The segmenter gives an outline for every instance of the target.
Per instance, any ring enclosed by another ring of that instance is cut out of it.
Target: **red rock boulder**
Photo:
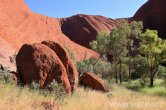
[[[24,44],[21,48],[16,57],[17,69],[23,84],[30,84],[34,81],[38,83],[40,86],[40,88],[44,88],[54,80],[58,82],[59,83],[63,83],[64,87],[65,87],[67,92],[70,93],[71,89],[70,90],[70,85],[66,71],[66,70],[63,64],[53,50],[46,46],[42,44],[34,44],[30,45],[28,44]]]
[[[53,50],[57,55],[63,64],[66,69],[67,73],[71,88],[71,91],[73,91],[77,88],[78,84],[78,75],[77,70],[71,58],[70,57],[69,53],[67,52],[65,48],[62,47],[59,43],[52,41],[44,41],[41,43],[47,46]]]
[[[105,85],[104,81],[101,79],[96,75],[92,73],[87,73],[89,72],[85,73],[81,76],[80,80],[80,84],[86,87],[89,87],[95,90],[97,90],[105,92],[109,92],[109,88]]]

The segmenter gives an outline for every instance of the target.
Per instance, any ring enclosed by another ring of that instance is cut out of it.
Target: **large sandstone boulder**
[[[80,84],[86,87],[89,87],[95,90],[99,90],[104,92],[108,92],[109,91],[108,87],[107,87],[102,79],[101,79],[96,75],[92,73],[87,73],[89,72],[85,73],[81,76],[80,80]]]
[[[70,93],[71,89],[70,90],[70,85],[67,74],[66,75],[66,70],[64,66],[58,57],[54,52],[53,50],[46,46],[42,44],[34,44],[30,45],[28,44],[24,44],[21,48],[16,57],[17,68],[20,75],[20,77],[22,81],[22,83],[27,84],[31,84],[33,80],[34,81],[36,82],[41,86],[39,87],[44,88],[49,84],[55,79],[58,83],[63,83],[64,87],[65,87],[67,92]]]
[[[159,36],[161,36],[161,37],[166,39],[166,30],[165,32],[166,26],[166,0],[149,0],[139,9],[131,20],[135,20],[139,21],[139,20],[143,21],[144,25],[144,28],[147,29],[147,28],[151,29],[155,29],[159,31]]]
[[[70,84],[72,92],[73,91],[77,88],[78,84],[78,75],[75,65],[74,65],[72,60],[71,59],[69,53],[65,50],[66,49],[62,47],[59,43],[52,41],[44,41],[41,43],[47,46],[53,50],[57,55],[62,62],[64,66],[66,69],[66,70]]]

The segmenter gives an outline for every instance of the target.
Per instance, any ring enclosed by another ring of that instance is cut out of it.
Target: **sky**
[[[78,14],[85,14],[96,15],[100,15],[105,16],[111,18],[119,18],[132,17],[139,8],[140,7],[146,2],[149,0],[24,0],[32,11],[35,13],[37,13],[45,15],[51,17],[59,18],[63,18]]]

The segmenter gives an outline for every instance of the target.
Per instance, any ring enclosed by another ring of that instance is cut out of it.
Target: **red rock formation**
[[[31,44],[33,45],[24,44],[21,48],[16,57],[17,69],[23,84],[31,84],[33,80],[34,81],[36,82],[41,86],[39,87],[44,88],[46,87],[54,80],[58,82],[59,83],[63,83],[64,87],[65,87],[67,92],[70,93],[71,90],[70,85],[66,71],[65,67],[64,66],[57,55],[56,55],[54,51],[45,45],[41,44]]]
[[[117,22],[112,19],[101,16],[82,15],[77,15],[67,18],[61,20],[61,27],[64,34],[68,36],[71,40],[83,46],[88,47],[89,47],[89,42],[95,39],[97,34],[103,32],[109,32],[114,28],[117,26],[118,22]]]
[[[13,69],[11,68],[13,71],[14,69],[14,65],[10,62],[9,56],[11,56],[20,49],[21,46],[26,43],[38,43],[45,40],[50,40],[55,41],[61,44],[61,45],[65,45],[73,50],[74,53],[77,60],[83,59],[86,54],[88,58],[89,57],[98,54],[93,51],[83,47],[73,42],[61,32],[60,19],[52,18],[32,13],[22,0],[0,0],[0,64],[2,64],[9,67],[13,67]]]
[[[165,35],[166,37],[166,30],[165,32],[166,26],[166,0],[148,0],[148,2],[146,3],[139,9],[131,20],[138,20],[136,21],[140,20],[143,21],[145,30],[146,28],[153,29],[157,29],[159,31],[159,35],[163,38],[166,38]]]
[[[63,64],[66,69],[66,70],[70,84],[71,88],[71,91],[73,91],[77,88],[78,84],[78,75],[77,70],[71,59],[69,54],[68,53],[65,49],[65,48],[60,45],[60,44],[53,41],[44,41],[41,43],[47,46],[53,50],[57,55]]]
[[[108,92],[109,91],[108,87],[107,87],[102,79],[101,79],[96,75],[92,73],[84,73],[83,76],[81,76],[80,80],[80,84],[86,86],[84,87],[89,87],[95,90],[99,90],[104,92]]]

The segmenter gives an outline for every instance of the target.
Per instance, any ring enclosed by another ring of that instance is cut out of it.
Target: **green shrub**
[[[97,63],[94,67],[94,73],[98,74],[99,75],[103,78],[107,78],[108,79],[109,78],[111,73],[112,73],[111,70],[111,64],[105,61],[101,61],[97,62]]]
[[[30,90],[34,91],[39,90],[40,86],[39,84],[34,81],[33,81],[30,86]]]
[[[8,68],[7,67],[3,67],[0,63],[0,82],[2,83],[6,83],[13,84],[14,83],[13,76],[10,72]]]
[[[110,77],[111,72],[112,74],[111,69],[111,64],[107,62],[105,58],[101,59],[91,58],[90,59],[86,59],[78,62],[76,63],[77,69],[80,75],[80,76],[85,72],[91,72],[100,76],[101,77],[106,78]]]
[[[71,59],[75,62],[76,61],[75,56],[72,50],[66,46],[65,47],[65,48],[69,54]]]
[[[49,86],[48,84],[48,88],[50,88],[52,93],[53,93],[55,100],[59,100],[63,101],[66,95],[66,90],[62,84],[58,84],[54,79],[50,84]]]
[[[89,62],[90,61],[86,59],[81,61],[76,62],[76,64],[77,70],[80,76],[85,72],[91,72],[92,70],[92,68]]]

